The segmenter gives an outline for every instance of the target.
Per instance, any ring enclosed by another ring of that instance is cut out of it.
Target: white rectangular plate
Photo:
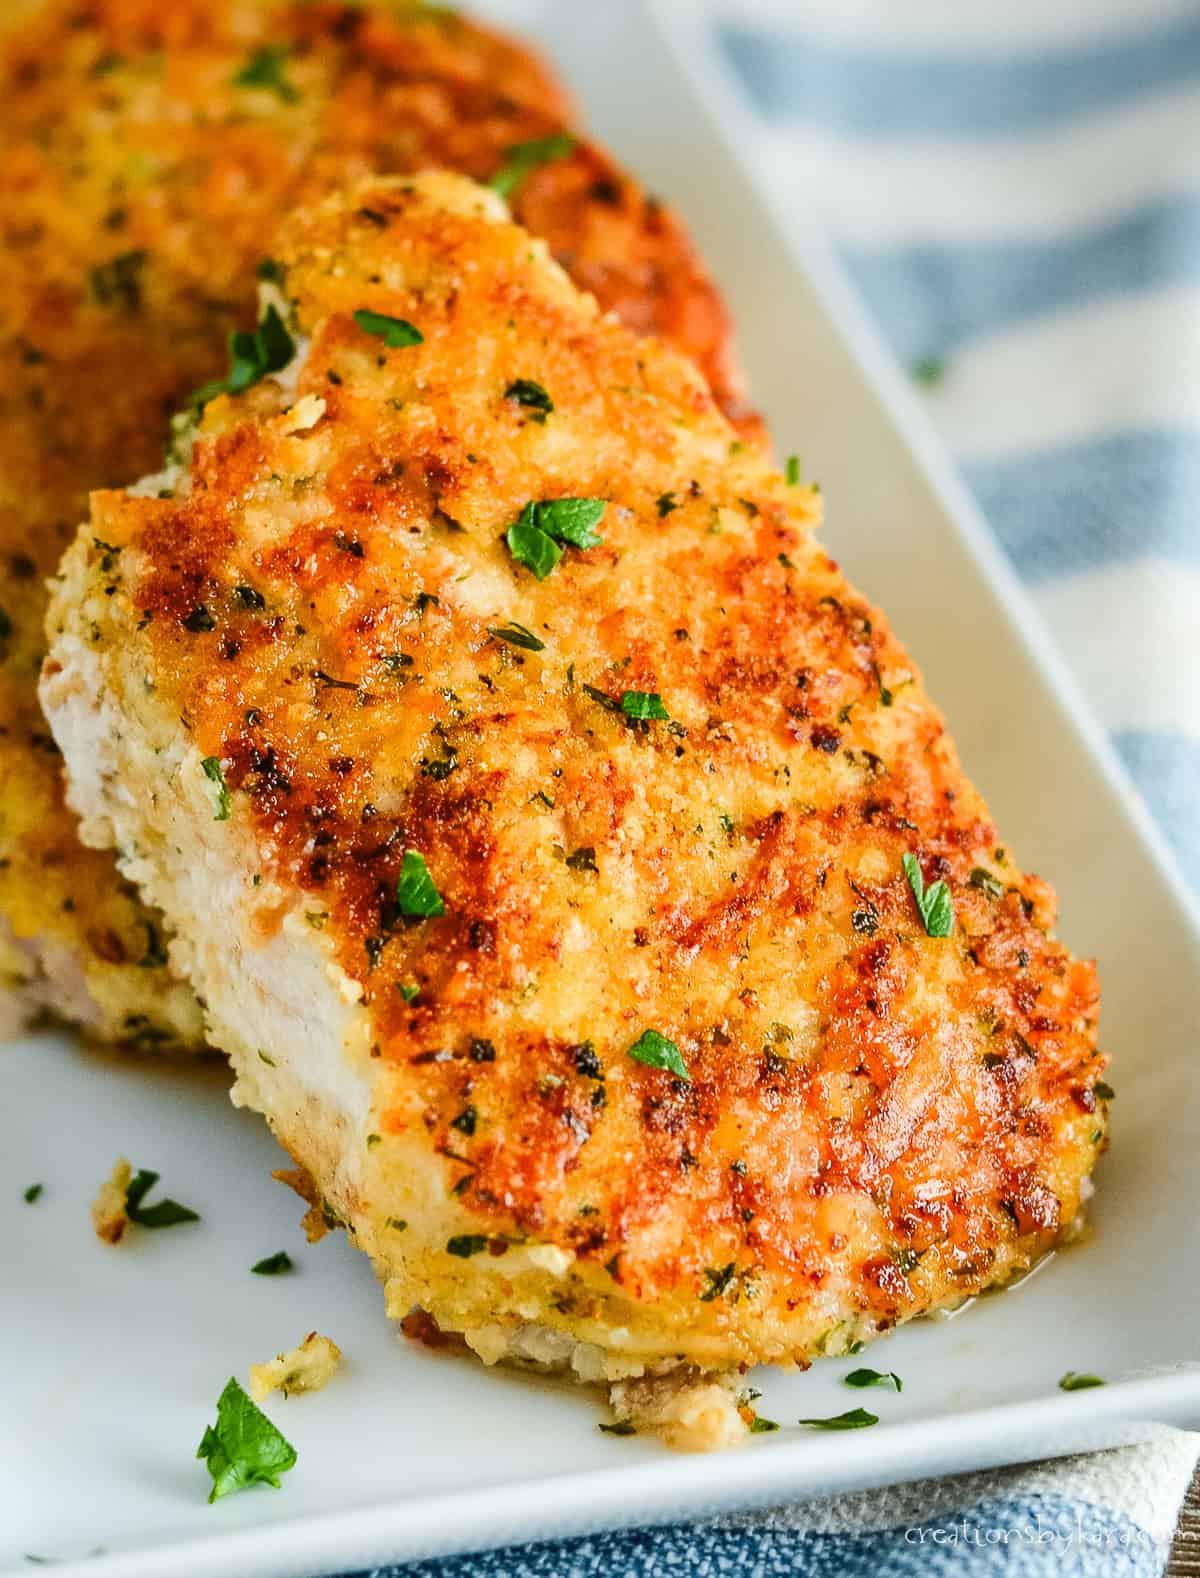
[[[683,211],[735,310],[754,385],[784,452],[795,448],[825,488],[829,545],[910,642],[948,714],[965,758],[1023,863],[1051,875],[1063,894],[1062,930],[1076,950],[1100,957],[1105,991],[1104,1040],[1114,1053],[1115,1145],[1100,1170],[1094,1234],[1013,1292],[983,1300],[948,1323],[915,1324],[886,1341],[874,1359],[904,1376],[903,1395],[872,1394],[882,1424],[869,1432],[824,1436],[789,1427],[719,1458],[676,1457],[647,1440],[607,1437],[590,1396],[428,1353],[396,1337],[367,1264],[336,1236],[311,1249],[301,1240],[298,1203],[267,1176],[283,1160],[254,1118],[230,1111],[219,1071],[175,1070],[83,1053],[67,1041],[45,1037],[2,1053],[0,1349],[5,1358],[0,1424],[0,1572],[28,1574],[28,1555],[66,1560],[55,1572],[93,1577],[301,1578],[398,1559],[755,1505],[1138,1439],[1160,1423],[1200,1424],[1200,1264],[1191,1252],[1200,1182],[1200,1116],[1189,1096],[1200,1015],[1200,928],[1152,830],[901,384],[799,216],[776,213],[717,125],[739,129],[739,112],[684,0],[596,5],[497,0],[489,9],[528,26],[565,68],[597,132]],[[344,1347],[346,1368],[320,1397],[275,1401],[272,1412],[300,1453],[282,1492],[258,1491],[206,1506],[207,1475],[193,1454],[223,1383],[317,1327]],[[109,1250],[91,1236],[87,1204],[118,1153],[160,1171],[171,1194],[200,1210],[204,1221]],[[807,1375],[759,1375],[765,1413],[783,1424],[849,1407],[844,1361],[820,1361]],[[251,1277],[251,1263],[283,1247],[299,1262],[296,1276]],[[1105,1388],[1064,1395],[1056,1382],[1070,1368],[1106,1376]],[[38,1180],[46,1193],[30,1207],[20,1194]],[[741,124],[737,144],[752,154],[752,129]]]

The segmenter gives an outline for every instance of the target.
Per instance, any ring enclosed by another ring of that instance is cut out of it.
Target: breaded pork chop
[[[284,4],[263,0],[50,0],[0,17],[0,975],[12,1019],[47,1006],[105,1036],[199,1041],[201,1022],[190,992],[170,981],[162,925],[118,879],[110,859],[82,849],[60,794],[60,767],[35,699],[45,605],[42,588],[85,511],[89,488],[125,484],[159,463],[167,416],[195,388],[225,371],[229,331],[253,326],[256,273],[282,216],[293,204],[374,172],[443,164],[485,179],[507,169],[518,209],[586,286],[637,329],[665,334],[699,359],[749,432],[723,308],[676,221],[592,144],[555,142],[571,108],[551,74],[526,50],[437,8],[407,5]],[[509,148],[532,141],[535,155],[512,163]]]
[[[911,662],[878,612],[848,584],[816,539],[816,490],[787,482],[736,436],[690,363],[601,315],[489,192],[445,175],[367,187],[290,225],[279,250],[298,358],[284,374],[208,406],[188,462],[145,495],[99,493],[54,594],[43,696],[88,839],[118,848],[123,869],[178,929],[180,954],[237,1069],[236,1100],[258,1108],[377,1267],[396,1317],[418,1308],[483,1355],[568,1360],[587,1378],[726,1371],[761,1361],[802,1365],[1013,1276],[1055,1243],[1075,1218],[1106,1128],[1095,971],[1052,938],[1053,894],[1005,850]],[[517,384],[543,391],[544,410],[521,405]]]

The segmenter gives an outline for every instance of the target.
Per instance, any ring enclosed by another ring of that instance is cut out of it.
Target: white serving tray
[[[1162,1423],[1200,1425],[1200,1263],[1192,1252],[1200,1184],[1200,1114],[1191,1092],[1200,1018],[1200,923],[1154,831],[916,407],[800,213],[777,211],[755,182],[752,133],[685,0],[497,0],[480,8],[526,25],[565,68],[597,132],[683,210],[734,308],[758,398],[771,417],[781,453],[796,449],[827,495],[829,545],[865,590],[884,605],[921,662],[1010,845],[1061,889],[1063,935],[1103,964],[1105,1042],[1114,1054],[1114,1147],[1099,1169],[1094,1234],[1012,1292],[983,1300],[948,1323],[914,1324],[875,1349],[871,1360],[903,1374],[904,1395],[870,1394],[879,1428],[834,1436],[787,1428],[716,1458],[676,1457],[649,1441],[601,1435],[589,1396],[422,1351],[393,1334],[367,1264],[336,1236],[310,1250],[298,1231],[298,1202],[267,1176],[282,1160],[256,1119],[230,1111],[218,1070],[180,1070],[84,1054],[65,1039],[43,1037],[0,1053],[0,1353],[0,1574],[30,1573],[29,1556],[55,1559],[64,1578],[309,1578],[400,1559],[701,1514],[1140,1439]],[[317,1327],[346,1351],[345,1370],[324,1393],[270,1406],[300,1455],[281,1492],[258,1491],[206,1505],[207,1476],[193,1454],[223,1383]],[[91,1235],[87,1205],[118,1152],[162,1173],[165,1187],[205,1219],[111,1251]],[[839,1384],[845,1361],[820,1361],[807,1375],[760,1375],[764,1412],[785,1425],[862,1401]],[[301,1266],[292,1278],[251,1277],[250,1264],[285,1247]],[[1056,1383],[1068,1368],[1106,1376],[1105,1388],[1064,1395]],[[46,1194],[27,1207],[21,1191],[39,1180]]]

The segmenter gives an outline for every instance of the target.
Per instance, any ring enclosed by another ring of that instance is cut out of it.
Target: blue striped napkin
[[[1200,7],[1192,0],[796,0],[708,0],[719,43],[761,125],[760,155],[784,190],[827,225],[882,332],[924,390],[934,420],[1192,881],[1200,885],[1200,358]],[[406,1578],[860,1578],[1104,1575],[1160,1575],[1200,1438],[1166,1430],[1153,1444],[1050,1464],[934,1481],[680,1527],[612,1534],[405,1568]]]
[[[721,46],[760,121],[770,174],[827,226],[883,335],[925,389],[935,422],[1193,884],[1200,886],[1200,248],[1200,7],[1188,0],[808,0],[716,0],[711,9]]]

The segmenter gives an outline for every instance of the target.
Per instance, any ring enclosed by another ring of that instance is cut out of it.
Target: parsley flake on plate
[[[628,1048],[628,1056],[648,1067],[663,1069],[690,1083],[691,1077],[678,1046],[655,1029],[648,1029]]]
[[[429,872],[423,856],[416,851],[408,850],[404,855],[396,892],[396,901],[402,915],[412,918],[426,918],[444,915],[444,904]]]
[[[231,1378],[218,1399],[216,1424],[206,1428],[196,1455],[205,1462],[213,1481],[209,1503],[257,1484],[267,1484],[279,1489],[281,1475],[295,1466],[297,1455],[294,1449],[267,1417],[253,1402],[235,1379]]]
[[[23,1199],[26,1204],[33,1204],[41,1197],[44,1187],[41,1183],[36,1183],[27,1187],[23,1192]]]
[[[408,320],[379,313],[369,309],[358,309],[353,315],[355,324],[366,333],[382,339],[386,347],[390,349],[411,347],[423,343],[425,336]]]
[[[864,1367],[853,1370],[843,1377],[844,1384],[859,1389],[876,1386],[892,1387],[898,1393],[903,1390],[902,1379],[894,1372],[880,1372],[871,1368]]]
[[[1105,1385],[1103,1379],[1092,1374],[1069,1371],[1063,1375],[1058,1384],[1060,1389],[1067,1392],[1096,1388]]]
[[[507,149],[504,162],[487,184],[494,191],[504,198],[511,198],[533,170],[544,164],[568,156],[576,147],[576,139],[568,133],[563,132],[515,144]]]
[[[933,938],[944,938],[950,936],[954,924],[953,905],[949,889],[946,883],[940,880],[926,888],[920,866],[915,856],[906,852],[902,857],[902,865],[927,935]]]
[[[838,1415],[825,1418],[801,1418],[798,1423],[809,1427],[826,1430],[845,1430],[871,1427],[879,1423],[878,1417],[861,1408],[857,1408]]]
[[[286,1251],[280,1251],[256,1262],[251,1268],[252,1274],[267,1276],[273,1276],[285,1274],[295,1269],[295,1265],[291,1258]]]
[[[152,1229],[164,1228],[200,1220],[198,1213],[168,1197],[152,1206],[143,1207],[142,1200],[159,1181],[159,1173],[140,1168],[130,1181],[126,1189],[125,1208],[129,1220],[140,1226]]]

